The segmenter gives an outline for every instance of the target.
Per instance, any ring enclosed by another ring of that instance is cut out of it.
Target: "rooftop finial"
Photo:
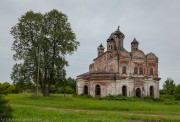
[[[117,30],[119,30],[120,26],[119,25]]]

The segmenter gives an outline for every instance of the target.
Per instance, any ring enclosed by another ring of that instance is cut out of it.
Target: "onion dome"
[[[117,30],[110,35],[116,35],[118,37],[124,38],[125,36],[119,29],[119,25],[117,29]]]
[[[135,37],[134,40],[130,43],[133,44],[137,44],[138,46],[139,43],[136,39]]]
[[[100,49],[104,49],[104,46],[101,44],[103,43],[101,43],[98,48]]]
[[[113,40],[112,34],[107,40],[107,42],[112,42]]]

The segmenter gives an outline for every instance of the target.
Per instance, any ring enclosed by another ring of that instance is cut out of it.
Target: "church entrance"
[[[95,90],[95,95],[97,96],[101,96],[101,90],[100,85],[96,85]]]
[[[154,87],[152,86],[150,86],[150,96],[153,97],[154,97]]]
[[[136,96],[140,98],[141,96],[141,90],[142,89],[138,88],[136,90]]]
[[[84,87],[84,94],[87,95],[88,95],[88,88],[86,84]]]
[[[127,96],[127,88],[128,87],[124,86],[122,88],[122,94],[123,96]]]

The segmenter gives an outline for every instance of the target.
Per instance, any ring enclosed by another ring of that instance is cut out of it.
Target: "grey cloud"
[[[159,57],[159,65],[160,77],[162,77],[161,84],[168,76],[174,79],[176,83],[180,83],[180,77],[179,79],[180,69],[180,62],[179,64],[180,57],[178,57],[180,50],[180,27],[180,19],[179,15],[180,7],[179,8],[180,1],[176,0],[168,1],[170,0],[153,0],[149,1],[141,0],[112,0],[114,1],[94,0],[89,1],[87,0],[81,0],[71,1],[63,0],[59,1],[39,0],[2,0],[0,3],[0,34],[1,32],[0,41],[0,81],[10,81],[10,75],[11,69],[14,63],[12,58],[12,54],[11,47],[13,41],[12,37],[9,33],[11,27],[16,24],[18,19],[21,15],[30,10],[37,12],[46,12],[51,10],[54,8],[59,10],[68,15],[69,21],[77,37],[77,39],[80,43],[80,46],[77,51],[71,56],[67,56],[69,61],[70,66],[67,69],[67,75],[75,78],[78,75],[87,71],[90,63],[92,63],[92,61],[97,55],[97,47],[101,42],[106,48],[106,40],[112,32],[116,30],[118,25],[120,25],[120,30],[125,34],[124,47],[130,51],[130,44],[134,37],[140,42],[140,49],[146,53],[153,52]]]

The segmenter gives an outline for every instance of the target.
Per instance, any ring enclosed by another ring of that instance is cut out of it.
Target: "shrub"
[[[8,119],[12,117],[12,113],[11,115],[12,111],[12,108],[8,105],[8,101],[4,99],[2,95],[0,95],[0,121],[4,122],[7,121],[8,121]]]
[[[98,99],[100,100],[107,100],[112,101],[110,100],[123,101],[128,101],[137,102],[141,101],[152,102],[162,102],[162,100],[156,98],[148,97],[141,98],[135,97],[129,97],[121,95],[111,95],[104,97]]]
[[[180,100],[180,84],[178,86],[177,84],[174,94],[176,100]]]

